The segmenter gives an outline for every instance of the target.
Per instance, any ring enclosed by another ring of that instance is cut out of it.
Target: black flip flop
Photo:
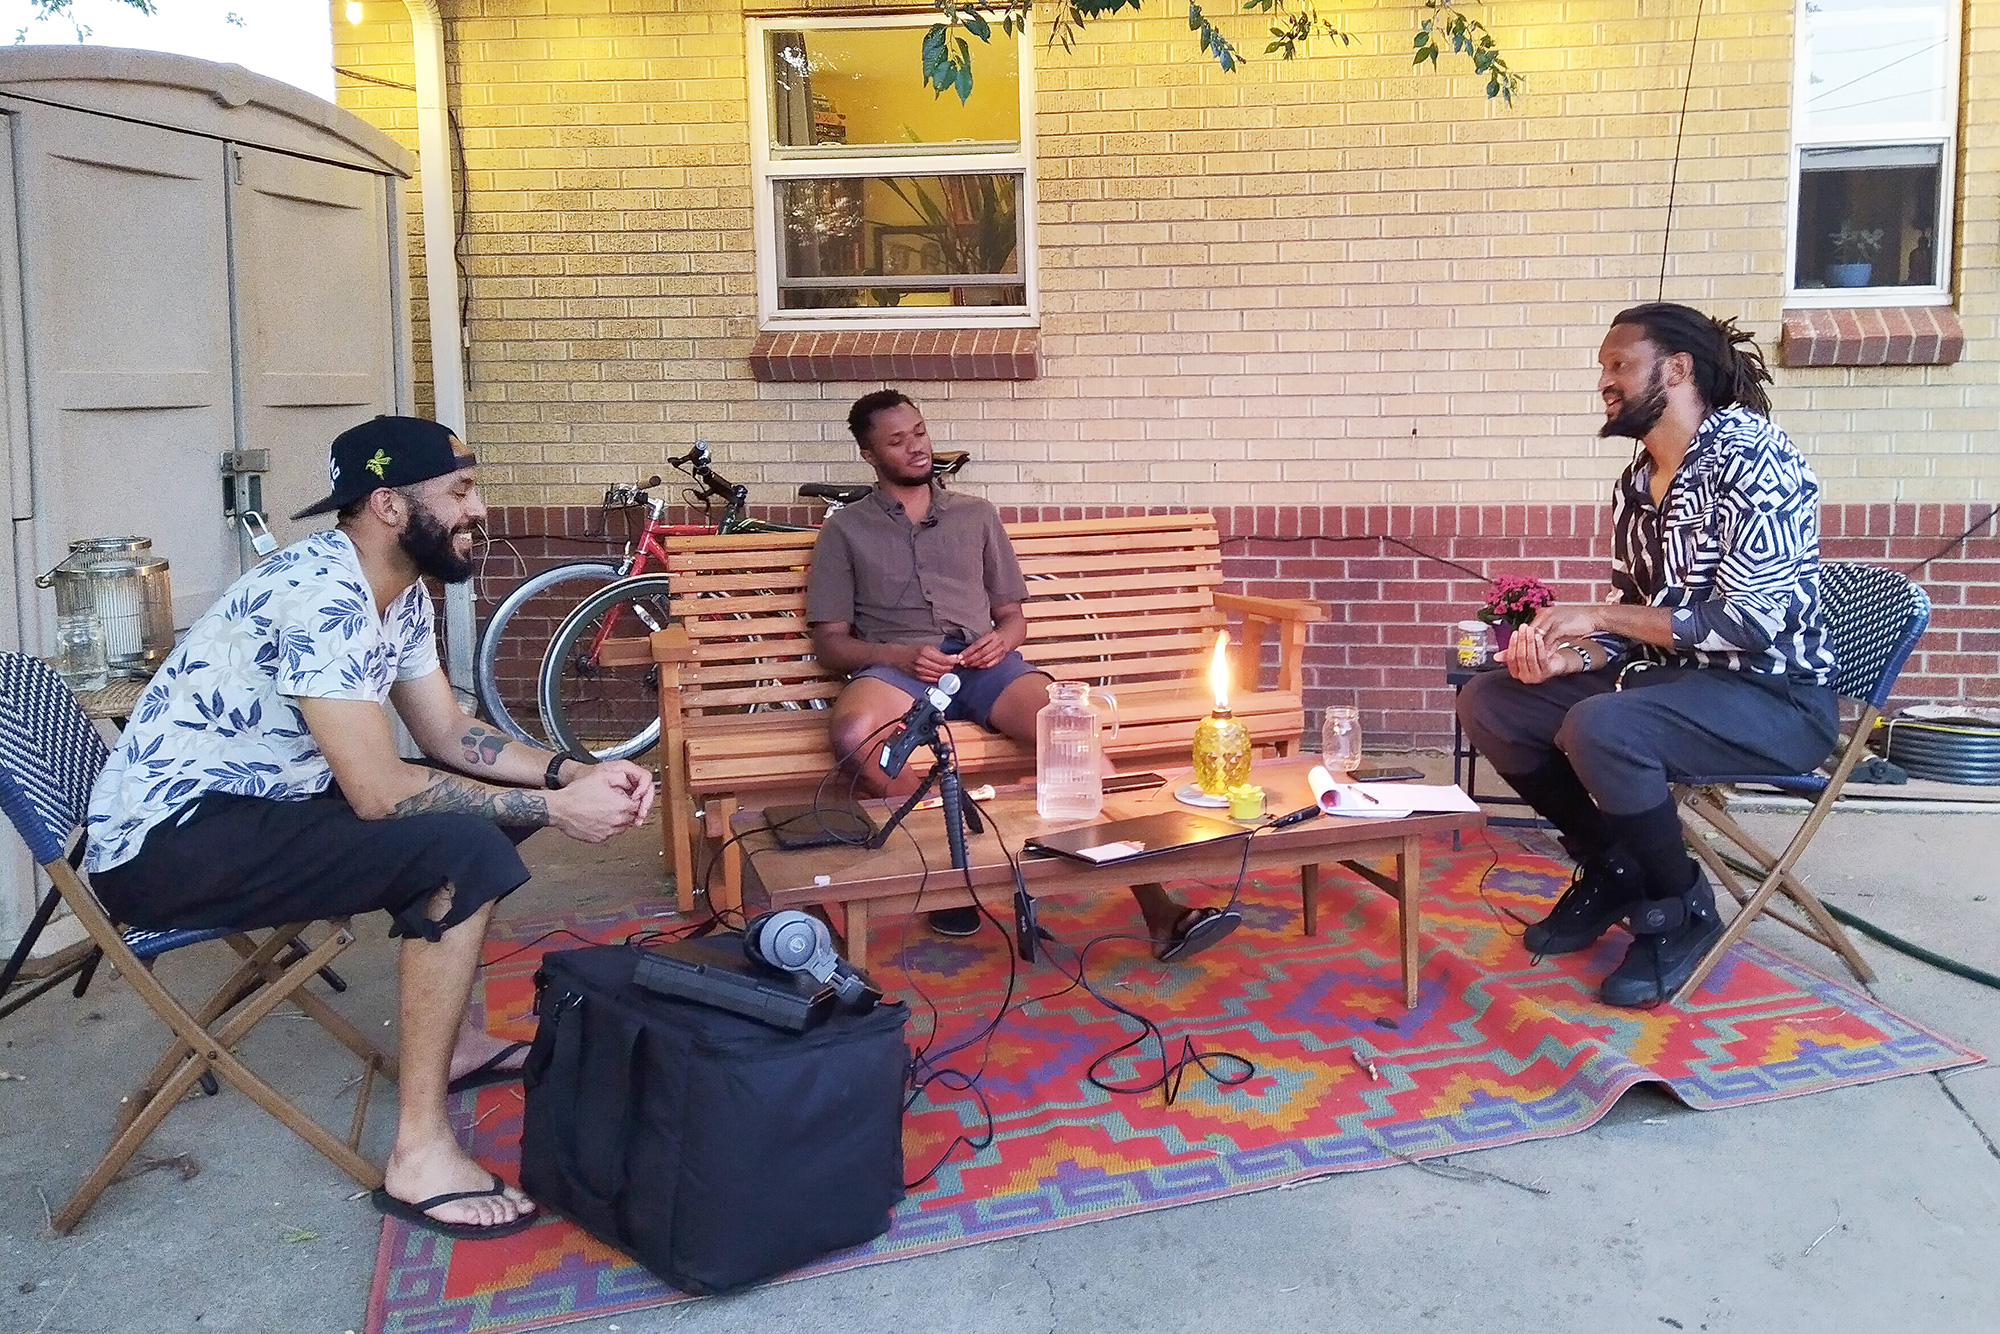
[[[1180,919],[1172,939],[1163,947],[1155,949],[1154,956],[1157,962],[1168,963],[1192,957],[1227,937],[1242,921],[1241,914],[1233,909],[1200,908],[1188,910]]]
[[[523,1066],[502,1068],[502,1064],[518,1053],[523,1053],[531,1047],[531,1041],[519,1040],[510,1043],[476,1068],[457,1078],[450,1080],[447,1086],[447,1094],[452,1095],[478,1088],[517,1081],[523,1077]]]
[[[417,1203],[404,1201],[387,1193],[386,1188],[376,1188],[371,1193],[372,1204],[380,1213],[456,1240],[474,1240],[504,1237],[524,1230],[542,1219],[538,1211],[523,1214],[508,1222],[492,1225],[453,1223],[431,1217],[427,1211],[460,1200],[496,1197],[504,1194],[506,1187],[497,1177],[492,1177],[492,1189],[443,1193]]]

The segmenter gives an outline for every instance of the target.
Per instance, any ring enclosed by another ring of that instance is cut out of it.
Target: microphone
[[[955,673],[946,673],[916,701],[901,721],[902,731],[882,748],[880,766],[885,774],[892,778],[899,774],[916,748],[931,738],[936,724],[960,688],[960,680]]]

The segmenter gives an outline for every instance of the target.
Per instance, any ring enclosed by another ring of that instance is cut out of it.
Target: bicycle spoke
[[[601,650],[605,644],[643,638],[669,623],[665,577],[646,576],[606,588],[580,605],[557,633],[542,673],[541,702],[545,719],[558,743],[606,757],[627,758],[650,746],[658,731],[658,669],[649,661],[627,664],[605,663]]]

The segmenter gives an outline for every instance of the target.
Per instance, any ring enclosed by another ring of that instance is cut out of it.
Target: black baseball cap
[[[331,444],[329,474],[334,489],[327,497],[291,515],[293,521],[336,510],[363,499],[380,487],[395,488],[415,484],[475,465],[475,456],[455,434],[437,422],[416,417],[381,415],[341,433]]]

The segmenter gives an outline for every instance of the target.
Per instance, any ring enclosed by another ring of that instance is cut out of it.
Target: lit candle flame
[[[1227,711],[1229,707],[1228,700],[1229,675],[1226,654],[1229,641],[1228,633],[1224,631],[1218,634],[1209,675],[1210,684],[1215,700],[1215,708],[1218,713]]]

